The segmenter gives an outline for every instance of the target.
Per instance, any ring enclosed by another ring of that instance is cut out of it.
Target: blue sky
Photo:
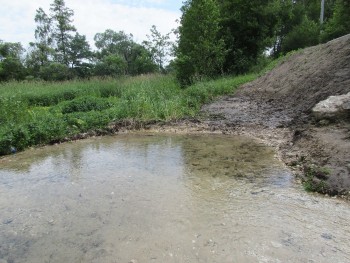
[[[179,26],[175,21],[180,18],[181,14],[180,9],[182,5],[182,0],[65,0],[66,6],[72,9],[75,14],[73,23],[80,34],[86,35],[92,47],[93,45],[93,38],[96,33],[104,32],[107,28],[117,31],[123,30],[127,33],[133,34],[135,41],[140,42],[145,39],[152,25],[156,25],[158,30],[164,34]],[[34,31],[36,26],[34,20],[36,8],[42,7],[48,13],[49,7],[53,0],[0,0],[0,39],[9,42],[21,42],[25,48],[30,41],[34,41]]]

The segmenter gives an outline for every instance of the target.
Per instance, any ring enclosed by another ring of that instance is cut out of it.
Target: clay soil
[[[324,44],[305,49],[292,55],[273,70],[254,81],[241,87],[234,95],[222,97],[218,100],[202,108],[200,117],[164,125],[158,124],[152,129],[176,132],[215,132],[233,134],[242,134],[258,138],[268,144],[276,147],[280,158],[295,171],[295,172],[304,182],[308,182],[314,190],[332,195],[350,196],[350,118],[316,121],[312,114],[311,110],[316,104],[332,95],[340,95],[350,92],[350,35],[348,35]]]

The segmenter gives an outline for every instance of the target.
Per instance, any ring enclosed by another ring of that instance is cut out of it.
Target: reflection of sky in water
[[[339,262],[344,261],[349,253],[349,238],[343,235],[344,231],[350,231],[347,219],[350,215],[349,204],[309,195],[293,184],[291,176],[273,156],[274,152],[269,148],[241,137],[215,136],[159,136],[121,135],[119,136],[98,138],[29,150],[0,160],[0,259],[11,262],[128,262],[135,260],[143,262],[256,262],[267,259],[273,262],[291,258],[294,262],[323,261],[322,253],[327,253],[329,262]]]

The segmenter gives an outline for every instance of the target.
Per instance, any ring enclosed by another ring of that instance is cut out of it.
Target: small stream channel
[[[131,134],[90,139],[30,150],[0,159],[0,263],[77,262],[138,262],[219,262],[350,262],[350,204],[345,201],[306,193],[289,172],[274,156],[274,150],[248,138],[216,135],[159,135]]]

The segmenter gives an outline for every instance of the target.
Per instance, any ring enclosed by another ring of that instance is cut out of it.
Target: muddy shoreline
[[[350,197],[350,108],[343,112],[341,116],[321,119],[313,114],[312,109],[319,103],[326,100],[330,97],[350,93],[350,34],[324,44],[302,50],[293,54],[271,71],[254,81],[240,87],[234,95],[224,96],[209,104],[203,106],[199,114],[196,118],[169,123],[145,124],[144,128],[158,132],[192,133],[197,132],[233,134],[249,136],[256,138],[271,146],[275,147],[279,158],[287,164],[302,181],[306,190],[318,192],[334,196]]]
[[[345,94],[350,92],[350,34],[341,38],[333,40],[325,44],[305,49],[294,54],[289,57],[274,69],[254,81],[240,87],[235,94],[222,97],[211,103],[203,106],[199,114],[193,118],[187,118],[170,122],[142,122],[130,120],[119,121],[111,124],[107,128],[73,136],[64,141],[69,141],[110,134],[115,134],[136,131],[145,131],[157,133],[216,133],[248,136],[259,140],[276,149],[277,157],[285,163],[303,183],[306,189],[312,191],[334,196],[339,196],[350,199],[350,113],[348,112],[340,119],[334,119],[316,120],[312,113],[312,108],[318,103],[332,96]]]
[[[206,104],[198,118],[191,118],[170,122],[144,123],[135,123],[124,126],[117,125],[115,128],[115,133],[125,133],[137,131],[155,133],[188,134],[211,134],[242,135],[260,141],[266,145],[275,149],[277,158],[283,162],[291,171],[300,183],[314,183],[314,189],[306,189],[331,196],[341,197],[350,200],[350,193],[348,188],[342,184],[344,182],[336,172],[343,172],[345,168],[349,173],[348,158],[350,143],[344,136],[349,133],[349,126],[347,123],[335,124],[324,127],[319,127],[310,124],[302,126],[278,127],[268,127],[260,125],[238,125],[228,121],[222,116],[208,114]],[[328,174],[319,174],[315,173],[312,178],[308,178],[308,169],[314,169],[323,168],[331,170]],[[318,186],[321,179],[324,183],[327,179],[333,183],[322,188]],[[319,136],[326,133],[333,139],[328,141],[320,140]],[[336,148],[332,144],[337,143],[343,146]],[[220,104],[226,97],[216,102]]]

